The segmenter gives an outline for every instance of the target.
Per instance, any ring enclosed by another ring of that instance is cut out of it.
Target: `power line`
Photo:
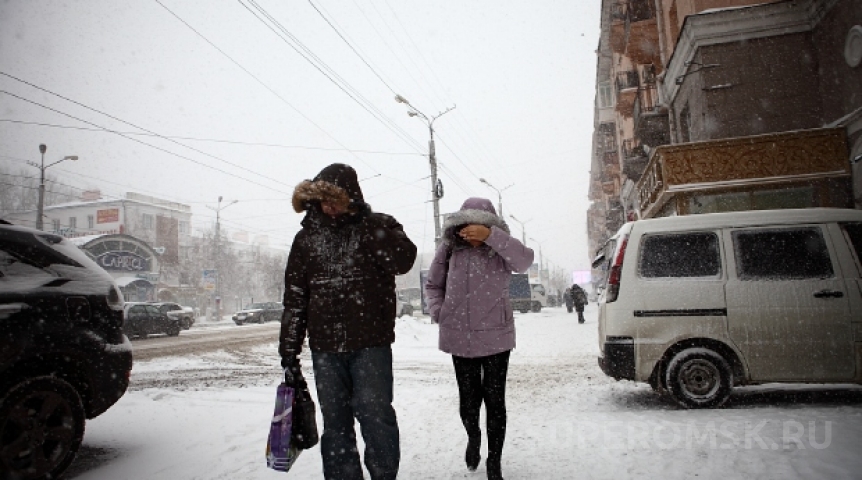
[[[411,145],[419,151],[422,147],[398,125],[390,120],[355,88],[329,66],[262,7],[253,0],[246,0],[275,26],[280,31],[293,42],[289,41],[275,30],[271,25],[253,11],[241,0],[236,0],[246,9],[285,43],[289,46],[349,97],[385,127],[394,133],[407,143]]]
[[[227,164],[239,169],[267,179],[275,183],[281,184],[285,186],[292,187],[292,185],[288,185],[276,180],[272,180],[267,176],[256,172],[231,162],[202,151],[193,147],[188,146],[177,141],[166,137],[122,119],[74,100],[52,91],[11,75],[7,73],[0,71],[0,75],[8,77],[31,87],[50,94],[69,102],[100,114],[148,133],[154,136],[167,140],[171,142]],[[117,131],[111,131],[122,136],[127,136]]]
[[[393,94],[397,94],[396,90],[386,82],[376,70],[364,57],[338,29],[323,13],[314,3],[313,0],[308,0],[312,7],[335,32],[372,72]]]
[[[176,157],[181,158],[204,167],[208,168],[233,177],[274,191],[282,194],[289,195],[289,194],[271,187],[234,174],[191,158],[142,141],[131,137],[120,132],[106,128],[96,124],[39,103],[0,89],[0,93],[4,93],[18,99],[79,121],[118,135],[133,141],[150,147]]]
[[[250,146],[258,146],[291,149],[313,150],[339,152],[345,151],[354,153],[417,156],[425,156],[421,153],[405,152],[392,152],[368,150],[315,147],[295,145],[289,145],[255,142],[182,136],[162,135],[154,133],[130,132],[123,131],[122,133],[127,135],[150,136],[158,137],[168,139],[173,139],[220,143]],[[77,130],[103,132],[103,129],[66,125],[52,124],[48,123],[24,121],[9,119],[0,119],[0,122],[4,122],[28,125]]]
[[[337,144],[349,152],[349,149],[339,141],[331,134],[294,106],[256,76],[212,42],[188,23],[158,0],[153,0],[161,6],[179,21],[220,53],[271,93],[278,98],[295,112],[333,140]],[[381,173],[372,166],[359,157],[354,154],[353,156],[370,168],[376,173]]]

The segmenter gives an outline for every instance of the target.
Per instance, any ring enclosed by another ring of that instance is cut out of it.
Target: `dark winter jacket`
[[[364,348],[390,345],[394,340],[394,325],[396,314],[395,276],[410,271],[416,257],[416,247],[405,234],[401,225],[392,216],[372,212],[364,201],[355,171],[347,165],[334,164],[325,168],[311,181],[304,181],[295,188],[292,205],[297,212],[307,211],[291,247],[285,274],[284,314],[281,328],[279,350],[283,360],[298,355],[307,333],[312,351],[331,352],[349,352]],[[322,213],[320,201],[332,202],[348,208],[348,212],[333,219]]]
[[[509,297],[509,284],[512,271],[523,272],[533,263],[534,252],[511,236],[504,220],[497,215],[491,201],[481,198],[468,198],[459,211],[447,217],[444,226],[445,230],[442,244],[438,249],[430,267],[426,284],[427,303],[431,317],[439,323],[439,348],[444,352],[463,357],[482,357],[513,349],[515,345],[515,330],[513,313]],[[458,230],[467,224],[480,224],[490,228],[491,233],[482,245],[474,247],[458,236]]]
[[[576,284],[571,287],[571,293],[575,306],[582,307],[588,303],[587,299],[587,295],[583,288]]]

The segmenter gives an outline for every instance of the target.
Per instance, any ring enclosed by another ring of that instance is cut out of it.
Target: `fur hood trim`
[[[455,244],[460,240],[455,231],[455,227],[468,224],[478,224],[483,225],[489,228],[495,226],[509,234],[510,232],[509,227],[503,219],[497,215],[487,211],[475,209],[463,209],[448,216],[445,221],[443,227],[444,232],[443,237],[443,242],[450,245]]]
[[[346,190],[334,184],[321,180],[314,181],[304,180],[295,187],[292,199],[292,204],[295,211],[299,213],[309,209],[309,202],[318,201],[327,201],[340,205],[344,208],[348,208],[352,203]]]

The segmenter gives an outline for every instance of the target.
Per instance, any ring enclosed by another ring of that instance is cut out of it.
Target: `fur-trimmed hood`
[[[508,234],[510,231],[508,226],[502,217],[498,216],[494,207],[491,201],[487,199],[478,197],[471,197],[464,201],[459,211],[449,215],[446,219],[443,226],[443,242],[449,245],[467,244],[457,235],[456,228],[468,224],[478,224],[483,225],[489,228],[496,226]]]
[[[298,213],[309,210],[313,203],[324,201],[332,202],[355,213],[366,208],[363,196],[355,170],[348,165],[336,163],[326,167],[311,180],[305,180],[299,183],[295,188],[292,199],[293,208]]]

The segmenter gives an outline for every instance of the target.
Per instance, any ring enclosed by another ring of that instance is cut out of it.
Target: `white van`
[[[862,211],[845,209],[802,209],[706,214],[642,220],[625,224],[605,246],[593,265],[608,272],[599,300],[599,366],[610,377],[648,383],[657,391],[669,393],[680,405],[690,408],[721,406],[735,386],[772,382],[805,383],[862,383]]]

